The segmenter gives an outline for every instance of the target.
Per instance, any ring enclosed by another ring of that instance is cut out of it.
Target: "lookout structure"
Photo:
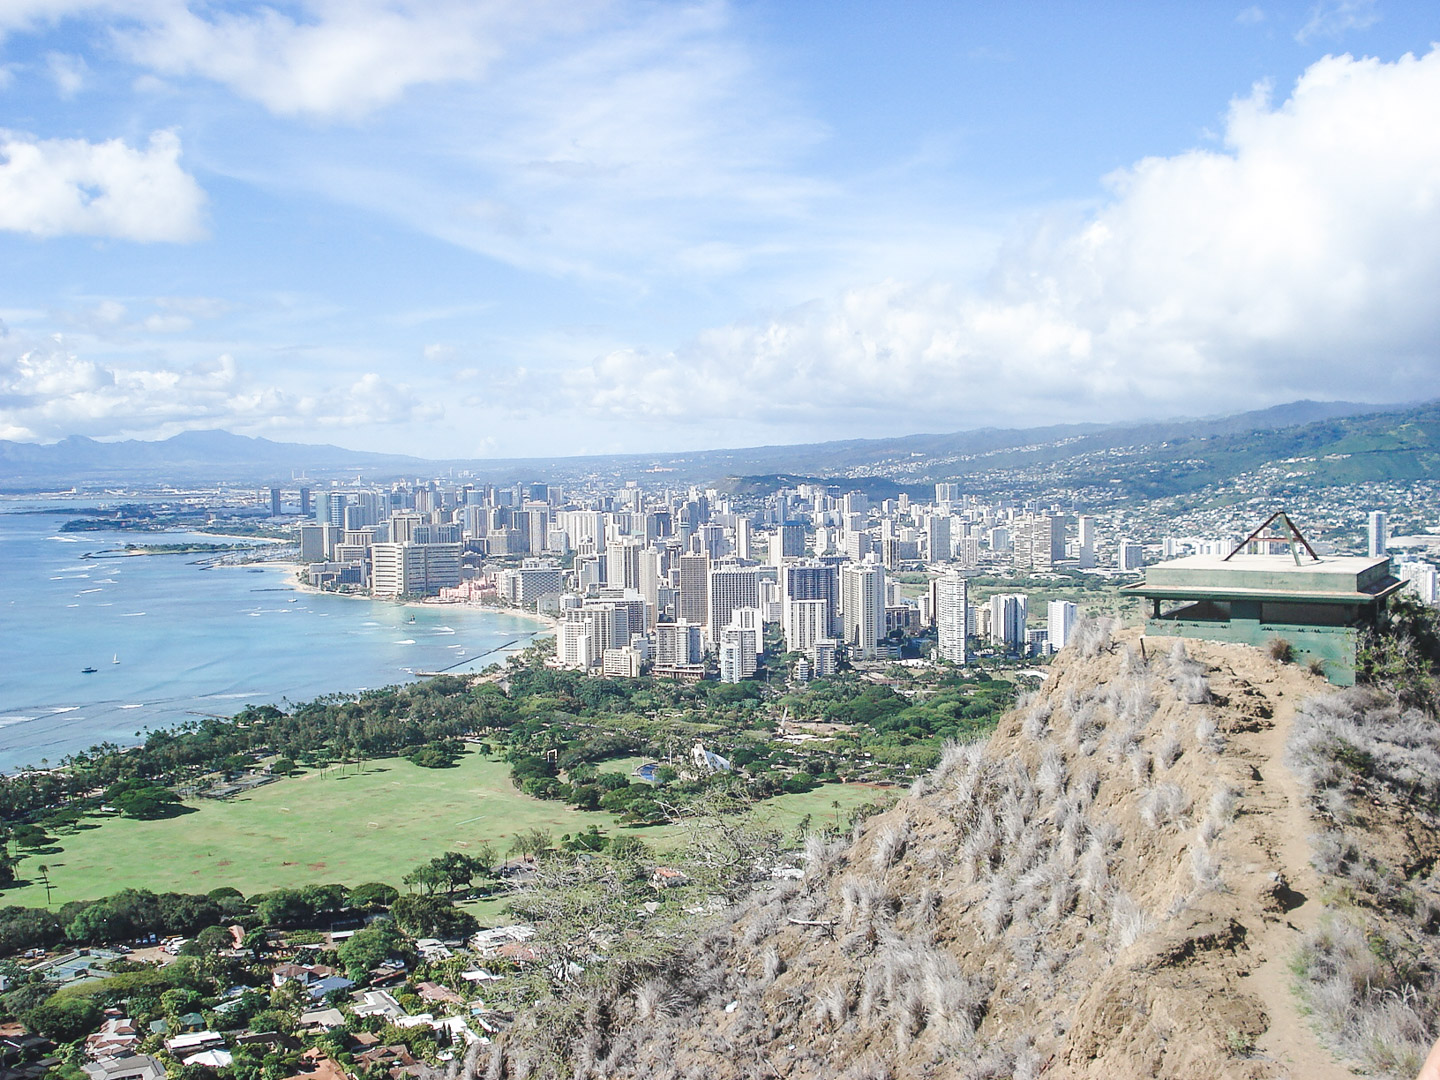
[[[1351,686],[1355,681],[1356,652],[1362,630],[1374,626],[1389,597],[1404,586],[1393,574],[1389,556],[1322,556],[1316,553],[1283,511],[1277,512],[1226,556],[1200,555],[1175,559],[1147,568],[1143,582],[1122,588],[1121,592],[1151,601],[1146,633],[1266,646],[1278,638],[1288,642],[1297,658],[1320,662],[1331,683]],[[1273,525],[1284,531],[1266,533]]]

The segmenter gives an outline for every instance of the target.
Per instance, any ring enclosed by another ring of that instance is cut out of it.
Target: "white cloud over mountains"
[[[206,198],[198,183],[180,167],[180,139],[171,131],[155,131],[144,149],[135,149],[119,138],[95,143],[80,139],[38,139],[21,133],[0,131],[0,228],[45,237],[75,234],[136,240],[183,242],[197,239],[204,234],[203,214]]]
[[[299,192],[466,248],[546,285],[560,278],[583,312],[535,316],[597,324],[590,336],[559,345],[556,326],[485,328],[515,278],[475,302],[484,350],[437,344],[396,331],[362,357],[344,357],[346,296],[325,296],[330,313],[241,324],[216,348],[194,327],[238,300],[170,300],[132,318],[115,300],[51,322],[73,334],[61,342],[0,340],[0,430],[30,438],[172,430],[175,426],[416,425],[437,415],[435,401],[466,371],[485,386],[488,424],[544,412],[586,443],[695,445],[1249,408],[1304,396],[1399,400],[1440,395],[1440,52],[1393,62],[1330,56],[1312,65],[1278,104],[1264,87],[1231,105],[1220,144],[1136,163],[1109,177],[1090,211],[1055,211],[1041,226],[1015,235],[981,275],[994,225],[937,166],[912,187],[903,164],[880,160],[869,176],[845,175],[831,132],[720,0],[671,5],[602,0],[326,0],[229,6],[170,0],[0,0],[0,34],[88,20],[85,40],[47,41],[23,75],[88,106],[120,81],[107,60],[197,101],[186,139],[231,211],[257,190],[287,209]],[[0,132],[0,229],[41,237],[80,235],[141,241],[191,241],[205,235],[207,202],[165,114],[103,141]],[[1326,0],[1312,9],[1300,36],[1321,41],[1374,23],[1379,12],[1364,0]],[[605,320],[642,322],[644,297],[676,309],[648,339]],[[697,332],[684,330],[807,296],[810,302]],[[225,106],[223,131],[209,83],[262,108]],[[216,250],[245,232],[239,216],[218,220]],[[515,438],[537,446],[536,423],[515,421]],[[1274,18],[1249,7],[1242,24]],[[195,364],[196,355],[241,357]]]
[[[765,321],[711,330],[671,353],[618,350],[565,375],[573,403],[605,417],[671,423],[687,417],[723,431],[722,421],[761,411],[774,423],[844,425],[846,419],[871,431],[1175,413],[1254,407],[1304,396],[1412,401],[1440,390],[1440,51],[1391,63],[1340,56],[1311,65],[1284,103],[1273,106],[1264,87],[1231,105],[1222,148],[1147,159],[1107,179],[1107,202],[1083,220],[1052,224],[1006,249],[983,290],[947,283],[882,282],[853,288]]]
[[[336,428],[431,422],[443,417],[443,409],[413,392],[409,387],[366,372],[344,384],[323,389],[287,388],[251,376],[227,353],[211,361],[180,367],[106,364],[78,356],[61,337],[39,342],[0,332],[0,440],[49,441],[79,432],[98,437],[167,434],[188,428],[222,426],[249,432],[321,427]]]

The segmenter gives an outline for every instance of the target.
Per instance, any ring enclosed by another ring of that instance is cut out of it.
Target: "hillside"
[[[862,823],[844,840],[809,837],[802,879],[778,883],[716,918],[699,938],[658,967],[609,965],[610,975],[579,976],[547,1004],[522,1015],[496,1045],[473,1052],[466,1065],[482,1076],[889,1078],[921,1077],[1345,1077],[1355,1071],[1410,1076],[1438,1018],[1435,933],[1440,924],[1436,823],[1440,741],[1433,721],[1403,716],[1363,690],[1336,695],[1322,680],[1245,647],[1143,640],[1133,631],[1112,642],[1104,624],[1090,624],[1079,645],[1058,657],[1044,689],[1007,716],[989,742],[956,748],[895,807]]]
[[[459,471],[476,480],[503,483],[537,480],[569,484],[599,477],[627,479],[654,472],[671,484],[716,483],[732,491],[777,481],[843,480],[880,498],[906,488],[917,495],[936,480],[967,479],[967,490],[983,491],[997,485],[1012,493],[1039,485],[1120,481],[1135,497],[1175,493],[1303,452],[1346,455],[1325,460],[1320,481],[1333,483],[1368,477],[1403,479],[1432,474],[1436,408],[1301,401],[1222,417],[1105,424],[1077,424],[1018,429],[988,428],[957,432],[744,448],[576,457],[441,461],[349,450],[335,446],[285,443],[215,431],[189,431],[164,440],[103,442],[76,436],[48,445],[0,441],[0,484],[8,488],[149,480],[208,482],[221,479],[262,484],[285,482],[304,471],[313,478],[361,473],[377,479],[423,472]]]

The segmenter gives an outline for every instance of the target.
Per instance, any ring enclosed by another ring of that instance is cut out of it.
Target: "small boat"
[[[416,623],[416,617],[412,614],[408,619],[408,623]]]
[[[83,674],[89,674],[96,673],[98,669],[92,666],[88,666],[83,668],[81,672]]]
[[[118,653],[113,655],[112,664],[119,664],[120,662],[118,659]]]

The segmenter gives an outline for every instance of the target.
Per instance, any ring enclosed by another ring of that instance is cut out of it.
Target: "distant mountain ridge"
[[[437,460],[353,450],[336,446],[286,443],[214,430],[185,432],[165,440],[104,443],[77,435],[48,446],[0,441],[0,486],[12,491],[45,486],[148,480],[290,483],[292,475],[311,471],[316,479],[351,473],[367,474],[374,480],[460,469],[483,481],[547,480],[562,483],[599,472],[628,477],[657,472],[673,483],[714,483],[730,478],[774,476],[863,479],[880,487],[913,486],[1011,469],[1034,469],[1127,448],[1169,472],[1169,465],[1202,448],[1206,456],[1249,467],[1265,456],[1285,456],[1295,447],[1314,449],[1367,431],[1372,439],[1405,423],[1440,423],[1437,405],[1403,406],[1339,402],[1299,401],[1252,412],[1204,418],[1108,424],[1086,423],[1019,429],[985,428],[958,432],[729,449],[551,458]],[[1422,451],[1431,439],[1380,439],[1396,452]],[[1407,459],[1406,472],[1430,467]],[[1194,479],[1207,471],[1192,465],[1185,470]]]
[[[172,474],[178,479],[206,478],[260,482],[289,481],[292,471],[308,469],[335,471],[429,468],[430,463],[418,458],[358,451],[327,444],[280,443],[260,437],[241,436],[217,429],[184,432],[162,441],[131,440],[105,443],[82,436],[70,436],[54,444],[40,445],[0,440],[0,484],[11,487],[49,482],[119,480],[156,472]]]

